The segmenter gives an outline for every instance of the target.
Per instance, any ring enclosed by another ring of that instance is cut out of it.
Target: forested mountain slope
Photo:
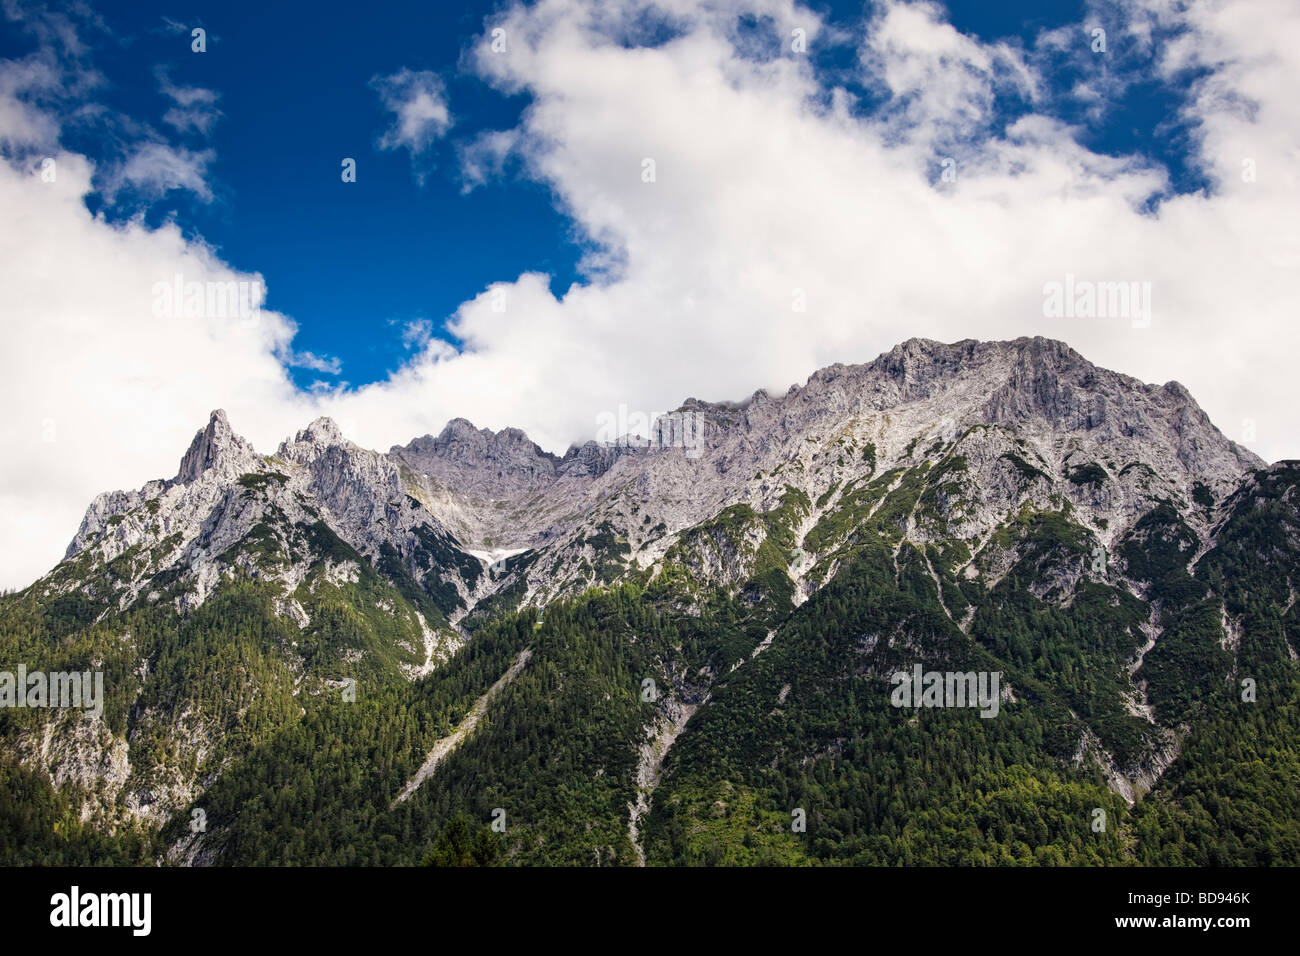
[[[1058,341],[1025,339],[1001,343],[907,341],[865,366],[830,366],[780,397],[760,392],[739,405],[688,401],[648,435],[547,454],[516,430],[478,430],[464,421],[385,453],[358,448],[323,418],[262,456],[216,411],[171,478],[94,500],[63,562],[26,590],[0,599],[0,670],[103,672],[104,712],[0,707],[0,858],[12,863],[379,864],[1300,863],[1300,634],[1295,603],[1300,562],[1300,464],[1265,464],[1221,435],[1177,382],[1155,387],[1093,366]],[[895,673],[997,674],[995,706],[898,707]],[[413,780],[432,750],[440,755],[427,779]]]

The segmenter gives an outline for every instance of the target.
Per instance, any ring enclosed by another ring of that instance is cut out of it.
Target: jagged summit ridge
[[[971,469],[970,493],[982,500],[961,512],[960,534],[986,534],[1020,501],[1046,508],[1068,501],[1109,540],[1162,498],[1190,501],[1199,484],[1221,499],[1261,460],[1221,435],[1181,384],[1151,385],[1093,365],[1064,343],[1042,338],[946,344],[914,337],[866,364],[826,366],[780,396],[761,389],[739,404],[688,399],[677,409],[699,421],[695,448],[660,440],[642,444],[587,441],[558,456],[538,447],[520,428],[480,429],[464,418],[451,419],[437,436],[427,435],[383,453],[357,447],[330,418],[320,417],[264,458],[234,432],[224,411],[216,410],[184,455],[176,478],[96,498],[67,554],[69,558],[89,548],[108,561],[135,546],[157,549],[163,540],[183,560],[208,559],[266,519],[324,523],[370,561],[401,559],[415,579],[444,572],[427,566],[431,539],[490,563],[504,554],[550,549],[555,573],[529,570],[525,593],[532,599],[593,583],[591,539],[607,528],[626,539],[634,564],[645,568],[662,558],[681,532],[738,503],[769,511],[792,486],[818,504],[808,522],[837,507],[847,487],[887,471],[958,455]],[[467,570],[446,581],[469,608],[491,590]],[[260,488],[264,504],[247,505],[249,488]],[[1045,479],[1023,487],[1019,476],[1037,473]],[[1095,482],[1072,481],[1085,466]],[[906,532],[921,541],[928,531],[914,526]]]

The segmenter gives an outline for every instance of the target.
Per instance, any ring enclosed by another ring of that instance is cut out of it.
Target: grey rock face
[[[837,503],[847,487],[893,469],[960,455],[966,466],[937,500],[937,512],[907,523],[906,536],[918,542],[952,536],[978,541],[1025,501],[1044,509],[1066,501],[1109,542],[1160,499],[1189,503],[1199,482],[1221,501],[1260,460],[1222,435],[1178,382],[1155,386],[1092,365],[1065,344],[1037,337],[1005,342],[907,340],[864,366],[831,365],[778,397],[759,391],[741,403],[685,402],[674,414],[696,425],[691,448],[673,440],[669,415],[647,442],[588,442],[556,457],[514,428],[494,432],[455,418],[436,436],[424,436],[385,454],[358,448],[327,418],[318,419],[268,457],[259,456],[218,410],[196,436],[174,479],[97,497],[67,555],[90,549],[107,561],[134,545],[151,548],[175,534],[201,580],[203,563],[262,519],[268,502],[297,522],[321,521],[372,561],[389,547],[405,558],[418,581],[432,575],[454,586],[468,608],[499,590],[524,581],[525,600],[537,602],[599,582],[590,572],[604,528],[626,547],[625,568],[652,567],[683,532],[739,502],[765,512],[793,487],[815,502],[804,532]],[[548,557],[476,582],[451,568],[419,566],[421,535],[437,534],[489,566],[522,551]],[[262,504],[250,505],[232,493],[243,475],[273,476]],[[156,520],[143,527],[138,514],[151,501]],[[1189,520],[1205,525],[1209,518],[1188,506]],[[798,568],[812,567],[816,554],[796,561]]]

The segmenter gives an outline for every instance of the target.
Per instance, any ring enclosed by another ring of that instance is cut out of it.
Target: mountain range
[[[0,668],[104,673],[104,712],[0,708],[0,860],[31,863],[312,864],[1194,864],[1300,862],[1299,666],[1300,462],[1267,464],[1223,435],[1178,382],[1155,386],[1093,365],[1061,342],[1029,337],[1006,342],[908,340],[865,365],[830,365],[780,396],[761,391],[736,404],[688,400],[648,430],[549,454],[518,429],[480,430],[464,419],[385,452],[358,447],[323,417],[262,455],[216,410],[182,456],[176,476],[95,498],[59,566],[23,591],[0,598]],[[890,698],[898,673],[998,674],[996,717],[963,707],[900,707]]]

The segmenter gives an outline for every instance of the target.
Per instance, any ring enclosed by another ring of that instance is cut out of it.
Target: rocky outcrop
[[[259,467],[260,459],[252,445],[233,431],[224,410],[219,409],[212,412],[208,425],[198,433],[183,458],[173,483],[188,484],[214,472],[216,477],[232,480]]]

